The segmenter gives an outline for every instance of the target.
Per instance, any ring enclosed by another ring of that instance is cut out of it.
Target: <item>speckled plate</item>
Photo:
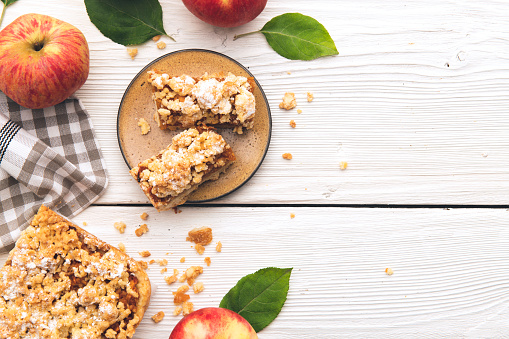
[[[185,74],[195,77],[201,77],[206,71],[210,74],[231,72],[236,75],[248,77],[255,77],[246,68],[236,61],[224,55],[213,51],[196,49],[190,49],[169,53],[151,62],[136,75],[127,88],[120,104],[117,120],[117,133],[120,149],[127,165],[131,168],[140,162],[157,154],[171,143],[172,137],[182,131],[160,130],[153,118],[156,107],[152,99],[152,87],[147,81],[146,71],[153,69],[168,73],[173,76],[179,76]],[[255,79],[256,87],[254,91],[256,106],[255,120],[253,129],[244,130],[244,134],[239,135],[230,129],[221,129],[217,130],[231,146],[236,156],[236,162],[217,180],[205,182],[189,196],[188,202],[195,203],[208,201],[222,197],[236,190],[248,181],[254,174],[262,163],[269,146],[271,134],[271,117],[269,105],[262,89]],[[137,124],[140,118],[144,118],[151,125],[151,132],[142,136],[140,128]]]

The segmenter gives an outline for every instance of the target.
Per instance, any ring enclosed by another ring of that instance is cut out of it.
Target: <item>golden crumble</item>
[[[148,232],[148,229],[147,224],[141,224],[139,228],[135,230],[135,235],[139,237]]]
[[[159,41],[157,44],[157,48],[159,49],[163,49],[166,48],[166,43],[162,41]]]
[[[119,250],[125,253],[126,252],[126,248],[124,244],[123,244],[121,241],[118,245]]]
[[[340,170],[344,170],[347,169],[348,163],[346,161],[342,161],[341,163],[340,161]]]
[[[173,313],[174,316],[178,316],[182,311],[182,307],[180,306],[176,306]]]
[[[293,213],[290,214],[291,219],[295,218],[295,214]]]
[[[178,279],[179,282],[183,282],[186,281],[187,277],[186,273],[184,272]]]
[[[286,92],[284,96],[283,97],[282,101],[279,105],[279,108],[287,110],[290,110],[296,107],[297,105],[295,94],[291,92]]]
[[[173,269],[173,275],[171,276],[167,276],[164,278],[165,282],[169,285],[177,281],[177,277],[179,272],[177,269]]]
[[[284,153],[282,156],[283,158],[287,160],[291,160],[293,158],[291,153]]]
[[[167,268],[165,267],[166,268],[162,268],[160,272],[161,272],[162,275],[164,273],[167,272]]]
[[[309,92],[307,92],[307,100],[308,102],[312,102],[314,98],[314,97],[313,93]]]
[[[182,304],[183,313],[182,311],[183,316],[184,315],[190,314],[193,310],[194,305],[192,304],[194,303],[190,302],[187,301]]]
[[[302,109],[297,109],[297,113],[300,114],[303,112]]]
[[[219,241],[216,245],[216,250],[217,252],[221,252],[222,250],[222,243]]]
[[[187,285],[182,285],[177,289],[176,293],[184,293],[188,291],[189,290],[189,286]]]
[[[184,203],[190,193],[194,191],[203,182],[216,179],[236,160],[233,151],[220,134],[210,130],[201,132],[196,129],[192,128],[179,133],[172,138],[172,143],[157,155],[141,162],[135,167],[131,169],[130,173],[138,182],[140,187],[158,211],[167,210]]]
[[[168,264],[168,260],[166,259],[157,259],[156,262],[161,266],[166,266]]]
[[[200,244],[196,244],[195,247],[196,252],[201,255],[204,253],[205,249],[205,247]]]
[[[166,73],[161,73],[152,69],[148,74],[148,80],[154,91],[153,96],[157,110],[154,117],[161,129],[189,128],[201,125],[233,128],[235,132],[242,134],[243,128],[250,129],[254,126],[254,118],[256,110],[256,101],[253,93],[255,86],[254,79],[228,73],[226,77],[222,74],[217,77],[213,77],[206,74],[199,78],[194,78],[187,75],[175,76],[173,77]]]
[[[124,233],[126,228],[126,224],[123,222],[116,222],[115,221],[114,226],[122,235]]]
[[[185,240],[193,242],[201,245],[207,245],[212,242],[213,238],[212,233],[212,229],[208,227],[201,227],[199,228],[195,228],[188,232],[188,236]]]
[[[141,257],[149,257],[151,255],[150,251],[146,250],[142,251],[140,251],[139,254]]]
[[[201,282],[196,282],[193,286],[193,290],[195,294],[202,292],[204,289],[204,284]]]
[[[83,222],[83,226],[87,226],[87,222]]]
[[[153,259],[152,258],[149,262],[150,265],[155,263],[155,260]]]
[[[151,317],[154,322],[157,323],[161,321],[163,320],[161,319],[163,319],[165,315],[163,311],[160,311],[158,312],[154,315]]]
[[[190,299],[190,296],[181,291],[176,291],[178,292],[172,292],[172,293],[174,296],[174,304],[177,305],[181,304],[186,301]]]
[[[147,219],[149,215],[145,212],[143,212],[140,216],[141,219],[143,220],[147,220]]]
[[[182,257],[180,260],[180,263],[184,263],[186,259],[184,258],[186,257]]]
[[[392,269],[390,268],[386,268],[385,270],[386,274],[390,276],[391,275],[394,273]]]
[[[207,265],[208,266],[212,265],[211,264],[211,259],[210,257],[206,257],[205,256],[204,261]]]
[[[149,269],[148,268],[148,263],[146,261],[140,260],[139,259],[138,264],[145,270]]]
[[[132,60],[133,59],[134,61],[134,59],[137,55],[138,53],[138,49],[136,48],[127,48],[127,52],[130,56]]]
[[[194,282],[194,281],[199,275],[203,273],[203,267],[201,266],[192,266],[188,268],[185,273],[187,280],[188,285],[191,286]]]
[[[141,134],[144,135],[145,135],[150,132],[150,126],[148,122],[143,118],[140,118],[138,121],[138,126],[139,126],[141,130]]]
[[[292,128],[295,128],[296,126],[296,124],[294,120],[290,120],[290,123],[289,123]]]
[[[161,35],[157,35],[153,37],[152,36],[152,40],[155,42],[157,42],[161,37]]]

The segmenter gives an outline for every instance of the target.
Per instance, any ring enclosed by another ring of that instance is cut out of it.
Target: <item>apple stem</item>
[[[5,10],[7,6],[8,5],[4,4],[0,18],[0,28],[2,23],[5,13]]]
[[[245,33],[236,35],[234,36],[233,41],[237,40],[239,38],[249,35],[256,33],[258,33],[261,31],[255,31],[253,32]]]

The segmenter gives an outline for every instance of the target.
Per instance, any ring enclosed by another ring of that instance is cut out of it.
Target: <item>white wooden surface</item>
[[[506,209],[419,209],[338,208],[319,206],[328,204],[483,205],[509,206],[509,54],[508,1],[434,0],[426,1],[270,0],[265,10],[255,21],[236,29],[214,28],[194,18],[178,0],[161,0],[165,28],[178,42],[163,38],[168,48],[159,51],[151,40],[140,47],[138,56],[132,61],[124,47],[107,40],[89,21],[83,1],[46,0],[20,0],[8,8],[3,26],[22,14],[33,12],[51,15],[72,23],[84,32],[91,50],[91,68],[88,81],[78,93],[92,117],[110,174],[110,187],[101,199],[74,220],[79,224],[87,220],[88,230],[110,243],[125,242],[128,252],[138,259],[137,251],[150,249],[155,259],[170,251],[168,268],[183,268],[202,261],[184,240],[188,229],[209,224],[225,246],[222,254],[207,248],[213,262],[201,278],[207,290],[191,298],[196,307],[215,306],[240,277],[266,266],[294,267],[288,300],[279,317],[260,334],[260,338],[506,338],[509,315],[509,213]],[[116,140],[116,113],[125,88],[144,65],[167,52],[189,48],[204,48],[224,53],[248,67],[262,85],[272,109],[273,127],[272,144],[261,168],[248,184],[233,194],[211,203],[212,207],[183,207],[181,215],[168,212],[158,214],[146,204],[146,199],[128,173]],[[260,29],[271,17],[287,12],[300,12],[318,19],[329,31],[341,54],[308,62],[286,60],[272,51],[260,34],[233,41],[234,34]],[[167,315],[162,323],[155,325],[148,317],[161,309],[170,314],[173,308],[170,292],[157,268],[148,270],[154,289],[151,306],[135,338],[166,338],[178,319]],[[295,91],[301,113],[279,110],[278,105],[285,91]],[[150,212],[149,232],[139,239],[132,234],[142,212]],[[242,203],[271,205],[299,203],[316,207],[241,207]],[[128,231],[122,236],[112,227],[114,222],[122,220],[128,224]],[[280,158],[285,151],[294,154],[291,162]],[[308,90],[316,96],[311,104],[304,99]],[[348,170],[339,171],[340,161],[348,161]],[[396,272],[388,277],[383,271],[389,266]],[[289,120],[295,119],[298,128],[290,129]],[[181,255],[189,258],[183,266],[178,261]],[[239,207],[223,207],[226,202]]]

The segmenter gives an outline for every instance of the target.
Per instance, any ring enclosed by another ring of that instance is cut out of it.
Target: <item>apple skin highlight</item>
[[[242,317],[238,314],[230,310],[221,308],[210,307],[197,310],[187,315],[177,323],[170,336],[169,339],[257,339],[258,337],[251,325]]]
[[[267,0],[183,0],[184,5],[197,17],[203,21],[215,26],[224,27],[235,27],[240,26],[249,22],[256,18],[265,8]]]
[[[31,13],[20,16],[0,32],[0,90],[13,100],[22,106],[33,109],[43,108],[55,105],[63,101],[81,87],[88,78],[89,70],[89,50],[87,42],[82,32],[70,24],[49,16]]]

